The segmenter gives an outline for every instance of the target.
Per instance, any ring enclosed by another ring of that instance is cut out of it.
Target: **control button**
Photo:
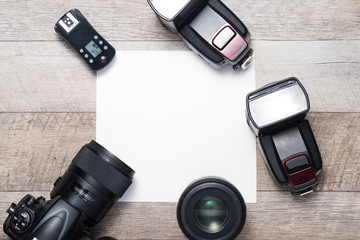
[[[81,54],[82,53],[84,52],[84,49],[81,49],[79,50]]]
[[[24,212],[21,212],[20,215],[22,218],[27,219],[29,217],[28,213]]]
[[[17,205],[14,203],[12,203],[9,208],[8,208],[6,212],[9,214],[12,214],[14,212]]]
[[[221,50],[227,45],[236,34],[235,33],[231,28],[227,26],[228,27],[223,28],[213,40],[213,42],[214,46]]]
[[[89,63],[93,63],[93,59],[89,59]]]
[[[107,62],[107,58],[105,56],[101,56],[100,60],[101,60],[102,63],[106,63]]]
[[[98,39],[98,36],[96,35],[94,35],[94,39]]]
[[[17,216],[13,216],[13,221],[14,223],[18,223],[19,222],[19,218]]]
[[[29,213],[26,211],[20,211],[15,214],[12,219],[13,226],[16,230],[20,231],[26,228],[30,225],[31,221],[31,217]]]
[[[87,58],[90,56],[87,54],[85,54],[84,57]]]
[[[107,50],[108,48],[108,46],[106,44],[104,47],[104,50]]]
[[[62,177],[57,177],[59,178],[55,181],[54,186],[55,186],[61,181]]]
[[[304,155],[297,157],[290,160],[285,163],[286,168],[289,174],[294,174],[292,173],[298,172],[307,168],[310,167],[310,164],[307,157]]]
[[[102,39],[101,41],[100,39],[99,44],[102,45],[103,43]]]
[[[42,197],[40,197],[37,199],[40,204],[44,205],[45,203],[45,198],[41,196]]]

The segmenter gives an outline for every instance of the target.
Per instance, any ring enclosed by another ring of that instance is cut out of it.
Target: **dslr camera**
[[[93,239],[90,234],[91,229],[100,222],[114,204],[125,192],[131,184],[135,172],[128,166],[118,158],[95,141],[85,144],[72,161],[69,167],[63,176],[57,179],[50,194],[50,200],[46,201],[44,197],[35,198],[29,194],[22,198],[18,204],[12,203],[7,212],[9,214],[3,225],[4,232],[12,239],[21,240],[71,240],[75,239],[88,240]],[[114,240],[114,238],[108,237],[103,237],[102,240]]]

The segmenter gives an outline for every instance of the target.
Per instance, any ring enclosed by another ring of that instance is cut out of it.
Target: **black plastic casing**
[[[320,173],[322,166],[322,159],[316,141],[309,123],[305,117],[310,108],[310,102],[306,90],[297,78],[293,77],[269,84],[248,94],[246,98],[246,109],[247,122],[249,126],[253,131],[257,138],[257,142],[266,164],[275,181],[281,185],[287,185],[289,184],[293,193],[304,193],[313,189],[317,183],[317,177]],[[284,119],[279,119],[265,126],[259,127],[254,120],[250,111],[249,102],[253,100],[273,93],[292,84],[298,84],[304,93],[308,107],[303,111],[297,113]],[[289,179],[296,174],[290,174],[286,167],[286,163],[291,160],[300,156],[304,156],[309,160],[309,165],[306,170],[314,173],[314,178],[308,177],[303,184],[294,185]]]
[[[71,9],[58,20],[54,27],[55,32],[57,32],[65,41],[71,45],[74,49],[87,64],[93,70],[97,71],[107,66],[111,62],[115,55],[116,51],[112,45],[108,42],[97,32],[83,15],[78,9]],[[60,20],[66,16],[67,13],[71,13],[80,23],[71,30],[72,31],[67,32],[59,23]],[[92,41],[101,49],[101,53],[94,57],[91,54],[85,47]],[[86,53],[88,57],[84,57]],[[92,62],[89,62],[91,58]],[[99,42],[103,42],[100,44]]]
[[[228,7],[218,0],[194,0],[189,2],[173,19],[168,19],[164,17],[154,8],[153,9],[164,26],[168,28],[172,31],[178,33],[186,44],[213,67],[219,69],[227,65],[232,65],[234,69],[240,68],[245,61],[252,57],[253,51],[250,45],[250,33],[245,25]],[[190,24],[194,19],[205,7],[209,7],[217,13],[221,17],[246,41],[247,45],[240,55],[233,61],[226,58],[213,46],[202,37]],[[148,0],[150,6],[152,7],[151,0]]]
[[[13,239],[21,240],[24,239],[49,239],[66,240],[77,239],[81,234],[82,226],[81,224],[85,216],[59,197],[45,203],[45,199],[41,197],[43,202],[39,201],[40,198],[36,199],[30,195],[26,195],[16,206],[13,210],[14,210],[7,218],[4,223],[4,232]],[[13,217],[19,215],[18,213],[27,213],[30,220],[27,227],[22,229],[17,230],[15,227]]]
[[[286,172],[282,166],[281,161],[276,148],[273,141],[272,134],[266,134],[258,137],[257,142],[266,164],[271,174],[278,184],[282,185],[286,185],[290,182]],[[305,119],[295,126],[301,134],[303,142],[305,143],[306,147],[314,168],[317,175],[320,173],[322,166],[322,159],[314,136],[308,121]],[[299,153],[294,152],[294,155]]]

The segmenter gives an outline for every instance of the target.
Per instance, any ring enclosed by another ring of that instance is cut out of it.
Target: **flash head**
[[[227,65],[233,66],[234,70],[240,69],[244,70],[249,67],[253,59],[253,51],[250,46],[250,34],[247,28],[237,16],[219,0],[178,0],[174,1],[162,0],[148,0],[149,4],[163,25],[172,31],[179,34],[186,44],[195,52],[212,66],[219,69]]]
[[[309,123],[305,117],[310,108],[310,103],[308,95],[304,87],[297,78],[292,77],[281,81],[271,83],[263,87],[248,94],[246,98],[246,115],[248,124],[257,137],[257,142],[269,171],[277,183],[284,185],[290,185],[292,193],[296,193],[302,195],[312,192],[317,183],[318,176],[322,167],[322,159],[316,141]]]
[[[164,25],[166,27],[170,30],[174,32],[178,33],[183,26],[193,17],[205,6],[208,0],[177,0],[173,1],[163,0],[148,0],[149,5],[156,14],[159,19]]]
[[[257,135],[271,131],[285,126],[304,118],[310,107],[310,102],[306,90],[297,78],[293,77],[277,82],[271,83],[263,87],[248,94],[246,98],[247,119],[250,126],[255,133]]]
[[[216,177],[207,177],[195,181],[192,183],[185,189],[180,198],[177,207],[177,217],[178,223],[182,231],[187,238],[192,240],[227,239],[235,239],[239,234],[241,232],[246,220],[246,206],[242,196],[235,186],[223,179]]]

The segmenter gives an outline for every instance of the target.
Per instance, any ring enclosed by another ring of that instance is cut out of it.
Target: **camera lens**
[[[229,239],[235,239],[241,231],[244,225],[246,217],[246,206],[241,194],[231,183],[223,179],[215,177],[207,177],[196,181],[189,185],[184,191],[179,200],[177,207],[177,217],[178,223],[182,231],[187,238],[196,240],[215,239],[220,239],[224,240]]]
[[[95,141],[91,142],[83,146],[71,163],[64,175],[55,182],[55,186],[50,195],[53,198],[59,195],[67,202],[78,210],[84,213],[86,217],[86,224],[93,226],[103,218],[113,205],[125,192],[131,184],[135,172],[131,168],[110,152]]]
[[[199,200],[195,206],[194,211],[194,215],[197,222],[202,229],[207,232],[211,233],[215,233],[221,231],[225,225],[229,214],[229,210],[225,202],[219,198],[210,196],[203,199]]]

